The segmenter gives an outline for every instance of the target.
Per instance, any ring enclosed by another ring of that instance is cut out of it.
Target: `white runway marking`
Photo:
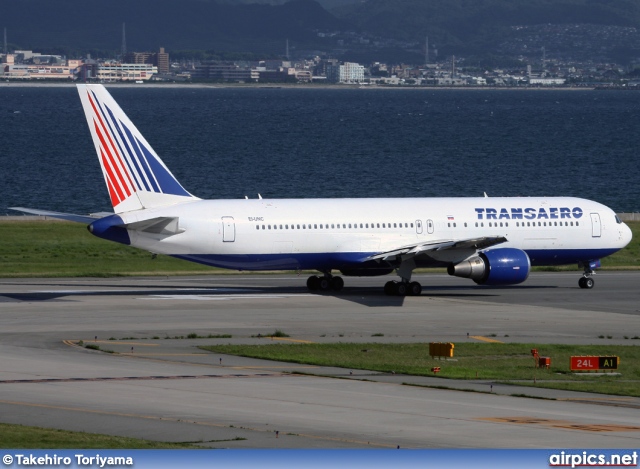
[[[306,297],[317,296],[310,294],[300,294],[278,295],[271,294],[257,295],[245,295],[241,294],[235,295],[178,295],[150,295],[146,297],[137,298],[137,299],[148,300],[181,300],[204,301],[221,301],[243,299],[280,299],[294,297]]]
[[[89,290],[32,290],[31,293],[62,294],[89,294],[112,293],[124,293],[141,294],[142,292],[140,288],[134,289],[129,289],[124,288],[120,289],[111,289]],[[166,290],[175,291],[187,291],[194,292],[192,291],[213,292],[217,293],[220,292],[255,292],[260,290],[240,288],[192,288],[188,287],[180,288],[169,288],[160,290],[168,291]]]

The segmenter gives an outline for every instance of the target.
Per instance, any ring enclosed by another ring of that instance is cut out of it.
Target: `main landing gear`
[[[339,276],[333,276],[329,274],[325,274],[324,276],[310,276],[307,281],[307,286],[310,291],[329,291],[327,290],[340,291],[344,286],[344,280]]]
[[[390,281],[385,284],[384,290],[386,295],[393,296],[398,296],[402,297],[407,296],[419,296],[422,291],[422,287],[420,283],[415,281],[411,281],[412,273],[416,266],[413,256],[406,259],[401,260],[400,264],[396,271],[401,280],[399,281]]]
[[[411,282],[399,281],[390,281],[385,284],[384,289],[385,294],[391,296],[419,296],[422,291],[422,287],[420,283],[415,281]]]
[[[584,262],[584,272],[582,277],[580,278],[578,283],[580,288],[585,289],[592,289],[594,286],[594,280],[592,277],[596,273],[590,266],[589,262]]]

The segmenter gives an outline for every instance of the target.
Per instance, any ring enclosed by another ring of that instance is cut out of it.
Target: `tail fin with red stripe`
[[[198,199],[186,191],[176,179],[108,92],[102,85],[77,85],[78,90],[114,210],[117,213],[169,205]]]

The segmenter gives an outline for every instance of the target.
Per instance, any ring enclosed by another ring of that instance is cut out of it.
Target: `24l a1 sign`
[[[571,356],[571,371],[578,371],[617,370],[619,361],[619,357],[615,356]]]

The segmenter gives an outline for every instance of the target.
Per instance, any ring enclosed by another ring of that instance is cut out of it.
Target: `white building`
[[[564,85],[566,84],[566,79],[562,78],[537,78],[529,77],[529,85],[551,86]]]
[[[83,62],[79,60],[69,60],[66,65],[58,64],[17,64],[15,63],[13,54],[8,54],[5,59],[5,63],[0,65],[1,75],[6,78],[17,79],[32,79],[43,80],[54,79],[73,80],[77,79]]]
[[[158,67],[150,64],[137,64],[115,63],[101,63],[98,67],[97,78],[102,81],[128,81],[149,80],[158,73]]]
[[[354,63],[345,62],[339,66],[335,60],[330,60],[325,65],[325,73],[328,81],[342,83],[359,83],[364,82],[364,66]]]

